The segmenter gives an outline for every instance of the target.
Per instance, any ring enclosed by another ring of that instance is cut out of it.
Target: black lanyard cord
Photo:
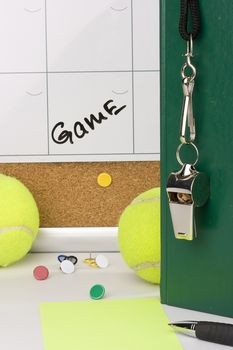
[[[180,34],[183,39],[187,41],[190,39],[190,35],[192,35],[192,40],[196,40],[195,39],[200,31],[200,18],[199,1],[197,0],[180,0],[180,13],[179,30]],[[188,22],[191,17],[192,29],[192,30],[188,32]],[[190,12],[190,17],[189,14],[189,10]]]

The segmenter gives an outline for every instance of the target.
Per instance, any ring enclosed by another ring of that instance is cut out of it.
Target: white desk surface
[[[56,253],[32,253],[20,262],[7,268],[0,268],[0,341],[1,349],[8,350],[44,350],[40,323],[39,306],[40,302],[59,301],[75,301],[89,299],[89,290],[91,286],[97,283],[103,284],[106,289],[106,299],[132,298],[151,297],[159,297],[159,287],[145,282],[137,277],[124,263],[119,253],[106,253],[105,255],[109,257],[110,265],[107,269],[94,269],[81,262],[88,254],[73,254],[79,257],[79,262],[75,273],[71,275],[65,275],[60,271]],[[196,320],[208,320],[233,323],[232,319],[202,313],[163,305],[166,313],[170,321],[191,319]],[[228,347],[206,342],[182,334],[178,336],[185,350],[226,350]],[[49,278],[44,281],[38,281],[33,278],[32,273],[33,268],[41,264],[47,266],[50,272]]]

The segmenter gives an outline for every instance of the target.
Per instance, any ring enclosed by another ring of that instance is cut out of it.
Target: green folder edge
[[[214,0],[208,4],[204,1],[199,1],[200,5],[202,24],[202,31],[194,45],[194,53],[196,57],[192,60],[197,69],[197,75],[193,101],[198,135],[196,143],[200,153],[200,160],[197,166],[197,170],[205,172],[210,176],[211,192],[210,199],[205,207],[198,209],[198,238],[191,242],[176,240],[174,236],[167,199],[166,186],[168,174],[172,171],[179,170],[180,166],[176,160],[175,154],[179,141],[179,129],[182,101],[182,94],[180,69],[185,60],[182,56],[186,50],[186,43],[180,36],[178,31],[179,13],[179,1],[160,0],[161,36],[161,146],[161,243],[161,302],[170,305],[229,317],[233,317],[233,198],[233,136],[233,87],[232,83],[233,69],[232,61],[233,51],[233,23],[229,14],[233,14],[233,3],[223,0]]]

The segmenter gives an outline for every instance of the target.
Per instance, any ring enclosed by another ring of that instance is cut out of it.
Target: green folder
[[[210,197],[206,205],[195,210],[197,233],[197,238],[192,241],[179,240],[174,237],[166,190],[166,186],[168,175],[181,167],[176,160],[176,150],[179,143],[179,133],[181,112],[183,97],[180,72],[181,67],[185,61],[186,43],[180,36],[178,31],[179,15],[179,1],[161,0],[161,176],[162,198],[162,264],[161,297],[162,303],[190,309],[232,317],[233,313],[233,82],[233,1],[227,0],[199,0],[202,26],[200,35],[194,42],[194,56],[192,60],[197,70],[193,95],[193,106],[196,123],[197,137],[195,143],[199,150],[200,155],[196,170],[207,173],[210,178]]]

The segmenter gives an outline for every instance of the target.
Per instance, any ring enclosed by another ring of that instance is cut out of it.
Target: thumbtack
[[[101,173],[98,175],[97,182],[100,187],[104,187],[105,188],[110,186],[112,182],[112,178],[110,174],[106,173]]]
[[[107,257],[101,254],[98,255],[94,258],[93,259],[90,252],[90,257],[85,259],[84,258],[84,263],[86,263],[90,266],[95,267],[104,268],[108,267],[109,263]]]
[[[104,286],[100,285],[101,284],[97,284],[93,286],[90,290],[90,297],[95,300],[98,300],[103,298],[105,294],[105,290]]]
[[[46,267],[42,265],[38,265],[40,266],[35,267],[33,271],[33,275],[35,279],[39,280],[43,280],[47,279],[49,275],[49,271],[48,271],[47,267]]]
[[[95,259],[96,258],[92,258],[92,255],[91,252],[89,258],[84,259],[83,262],[89,265],[89,266],[96,267],[97,267],[97,265]]]
[[[109,262],[106,256],[99,254],[101,255],[97,255],[96,259],[95,259],[97,266],[101,268],[105,268],[108,267],[109,263]]]
[[[68,260],[72,262],[74,265],[78,262],[78,258],[77,257],[72,255],[70,256],[63,255],[59,255],[58,258],[59,262],[63,262],[64,260]]]
[[[66,259],[62,261],[60,265],[60,269],[61,269],[63,273],[70,274],[74,272],[75,268],[74,263],[73,265],[72,261]]]

